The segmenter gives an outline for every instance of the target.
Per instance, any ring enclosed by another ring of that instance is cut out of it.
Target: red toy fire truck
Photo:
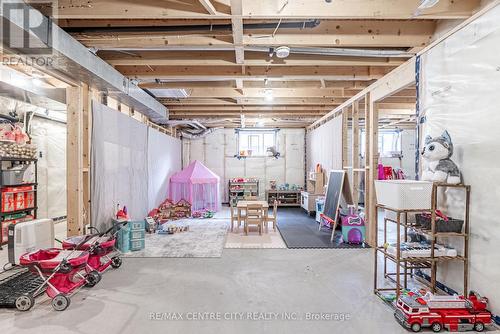
[[[490,312],[486,310],[488,300],[476,293],[471,291],[468,298],[461,296],[440,296],[434,295],[429,292],[422,294],[411,292],[400,297],[397,302],[397,307],[394,315],[398,322],[403,326],[418,333],[423,327],[429,327],[435,332],[440,332],[444,327],[450,331],[467,331],[474,330],[480,332],[484,330],[485,326],[492,324],[492,316]]]

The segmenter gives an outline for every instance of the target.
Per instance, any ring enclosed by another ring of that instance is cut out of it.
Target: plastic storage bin
[[[383,205],[389,208],[400,210],[413,209],[430,210],[431,208],[432,182],[409,180],[377,180],[375,183],[377,201],[379,205]]]
[[[441,218],[437,217],[435,224],[436,224],[435,228],[435,232],[448,232],[461,233],[464,222],[463,220],[453,218],[449,217],[447,221]],[[417,225],[424,229],[431,230],[432,226],[431,225],[431,214],[416,214],[415,216]]]
[[[130,228],[129,224],[124,225],[126,226],[121,226],[118,231],[116,237],[117,238],[116,243],[116,248],[122,252],[123,253],[129,252],[130,250]],[[112,221],[115,226],[122,223],[115,220]]]
[[[138,221],[130,221],[118,231],[116,247],[123,253],[131,251],[135,251],[143,249],[145,246],[145,220]],[[119,224],[115,219],[112,223]]]
[[[137,240],[131,240],[130,243],[130,250],[132,251],[136,251],[144,249],[145,245],[145,241],[144,239],[141,239]]]
[[[25,173],[27,169],[30,166],[26,165],[18,165],[13,168],[4,170],[2,172],[2,184],[5,186],[19,185],[25,183]]]

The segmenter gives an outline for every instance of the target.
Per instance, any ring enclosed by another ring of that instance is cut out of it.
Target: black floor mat
[[[369,246],[365,244],[360,245],[354,244],[343,243],[341,237],[341,231],[335,231],[335,236],[333,242],[330,241],[331,235],[331,230],[326,227],[322,227],[321,231],[318,230],[319,224],[315,221],[314,217],[310,216],[303,210],[299,208],[279,208],[278,213],[277,226],[288,248],[369,248]]]

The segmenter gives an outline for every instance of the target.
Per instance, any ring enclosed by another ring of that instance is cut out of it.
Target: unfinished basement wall
[[[181,141],[178,139],[160,132],[152,128],[148,128],[148,210],[158,207],[168,196],[169,186],[169,181],[171,176],[182,169],[181,156]]]
[[[486,13],[422,55],[421,98],[421,111],[426,118],[423,128],[423,135],[439,136],[444,130],[448,130],[454,143],[454,154],[452,158],[459,166],[462,172],[464,183],[471,185],[470,228],[470,288],[488,297],[490,301],[490,309],[496,314],[500,314],[500,286],[497,281],[500,276],[500,253],[498,249],[500,242],[499,224],[500,210],[500,170],[499,166],[500,146],[500,133],[497,128],[500,123],[500,106],[498,102],[498,93],[500,89],[500,15],[500,5]],[[445,282],[459,292],[462,281],[461,262],[456,262],[440,265],[438,272],[438,280]],[[446,200],[447,212],[458,216],[463,210],[462,198],[455,190],[449,190],[441,196]],[[460,243],[450,239],[445,241],[460,249]]]
[[[203,163],[221,178],[221,202],[228,202],[228,179],[239,177],[255,177],[260,180],[259,195],[261,199],[265,199],[265,192],[269,187],[269,181],[276,180],[278,184],[288,183],[304,186],[305,171],[304,167],[305,129],[281,129],[278,133],[278,150],[281,154],[278,160],[272,157],[250,157],[239,160],[234,157],[237,152],[237,136],[234,129],[219,129],[201,139],[183,140],[183,166],[185,167],[194,160],[198,160]]]
[[[307,147],[307,170],[312,171],[318,163],[321,164],[323,169],[327,172],[331,170],[340,170],[343,168],[342,163],[342,116],[337,116],[317,128],[308,132],[306,137]]]
[[[37,202],[38,209],[37,214],[39,218],[58,218],[66,216],[67,211],[66,180],[66,124],[38,117],[34,117],[31,123],[31,130],[30,134],[34,144],[36,144],[39,153],[38,158],[38,181]]]

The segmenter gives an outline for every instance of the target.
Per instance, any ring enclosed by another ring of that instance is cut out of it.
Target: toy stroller
[[[16,299],[15,304],[16,308],[21,311],[27,311],[32,308],[35,302],[33,295],[37,295],[39,291],[45,288],[46,293],[52,300],[52,307],[57,311],[64,311],[70,304],[70,296],[88,282],[88,276],[86,270],[87,262],[89,258],[89,253],[85,251],[65,250],[51,248],[49,249],[39,250],[25,254],[20,257],[20,265],[28,267],[31,272],[36,273],[43,279],[43,283],[39,287],[33,294],[26,294],[21,296]]]
[[[128,223],[126,221],[112,227],[103,233],[99,233],[98,229],[93,227],[98,233],[82,236],[77,236],[69,238],[63,241],[62,244],[63,249],[72,250],[86,251],[89,253],[89,257],[86,268],[88,275],[88,282],[86,286],[91,287],[95,286],[102,278],[101,274],[110,266],[114,268],[118,268],[121,266],[122,262],[121,258],[117,255],[110,257],[109,254],[115,251],[116,235],[119,228],[120,228]],[[117,229],[113,234],[112,231],[116,229]]]

